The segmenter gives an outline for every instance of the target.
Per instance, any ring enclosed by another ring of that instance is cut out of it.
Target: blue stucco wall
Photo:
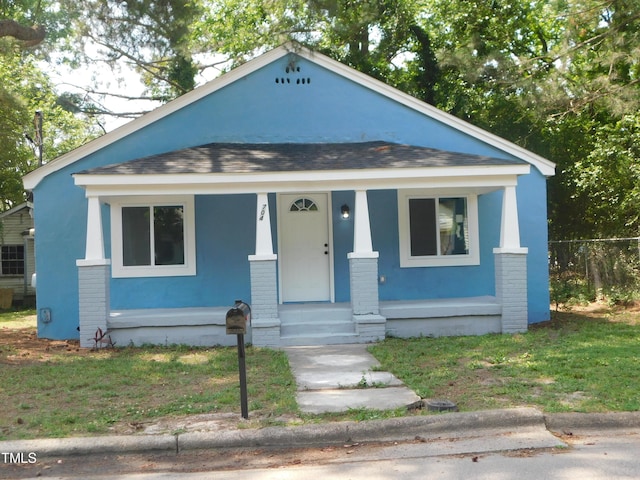
[[[528,318],[530,323],[536,323],[550,319],[550,302],[548,256],[548,234],[546,188],[546,178],[537,170],[532,168],[531,174],[519,178],[518,191],[518,206],[521,240],[521,244],[529,249],[527,261],[528,280],[527,284],[528,300]]]
[[[497,246],[499,237],[499,225],[492,225],[494,222],[485,205],[485,198],[494,194],[479,197],[479,215],[481,254],[481,264],[477,266],[412,268],[400,268],[399,248],[397,195],[395,190],[369,192],[369,209],[377,214],[371,218],[372,239],[374,249],[380,252],[379,263],[379,273],[387,279],[379,288],[380,300],[408,300],[426,298],[450,298],[470,296],[493,295],[493,261],[492,246]]]
[[[249,278],[249,266],[247,256],[254,253],[255,239],[255,224],[254,220],[256,205],[255,195],[230,195],[228,196],[196,196],[196,256],[197,276],[153,278],[123,278],[113,279],[111,284],[113,309],[146,308],[151,304],[156,308],[173,308],[187,305],[200,307],[232,305],[236,299],[250,299]]]
[[[39,336],[51,338],[77,338],[78,314],[78,292],[76,260],[84,257],[87,206],[83,190],[73,184],[72,174],[93,167],[122,162],[149,155],[212,142],[354,142],[382,140],[499,157],[508,157],[505,153],[435,121],[306,60],[299,60],[300,73],[289,75],[291,83],[276,83],[275,79],[287,78],[284,69],[290,58],[282,58],[218,91],[46,177],[34,190],[38,284],[37,300],[39,308],[51,308],[52,323],[39,323]],[[196,197],[197,276],[176,278],[113,279],[111,285],[111,304],[114,309],[126,308],[229,305],[235,298],[248,298],[250,293],[247,255],[253,253],[255,237],[255,195]],[[478,267],[400,269],[398,255],[396,191],[371,191],[369,197],[374,248],[380,251],[379,271],[388,281],[379,287],[381,299],[433,297],[493,294],[493,248],[498,245],[501,193],[482,195],[479,202],[482,265]],[[522,243],[529,248],[529,321],[548,319],[548,278],[546,272],[546,201],[544,177],[532,167],[532,174],[521,179],[518,188]],[[353,205],[354,192],[332,192],[336,301],[349,301],[348,263],[345,256],[352,249],[353,221],[342,221],[337,213],[344,202]],[[106,250],[109,257],[109,214],[106,205],[103,209]],[[272,230],[276,231],[275,195],[270,195]],[[296,78],[310,79],[312,83],[296,84]]]
[[[334,278],[335,302],[346,302],[350,301],[350,292],[349,269],[347,254],[353,251],[353,237],[354,231],[353,216],[346,220],[341,217],[341,206],[345,204],[353,208],[355,201],[355,193],[352,191],[338,191],[332,193],[332,209],[333,237],[334,269]]]

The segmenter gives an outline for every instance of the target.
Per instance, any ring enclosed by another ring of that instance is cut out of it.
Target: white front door
[[[331,263],[329,219],[329,202],[327,193],[314,193],[310,194],[279,194],[278,214],[279,224],[279,241],[280,245],[278,255],[280,268],[281,292],[281,301],[286,302],[325,301],[331,300]]]

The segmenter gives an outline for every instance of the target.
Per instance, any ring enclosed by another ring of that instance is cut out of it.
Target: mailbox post
[[[247,325],[250,321],[251,310],[249,305],[240,300],[236,300],[234,306],[226,313],[226,333],[237,335],[238,356],[241,402],[241,411],[243,419],[248,419],[248,408],[247,391],[246,372],[245,353],[244,336],[246,333]]]

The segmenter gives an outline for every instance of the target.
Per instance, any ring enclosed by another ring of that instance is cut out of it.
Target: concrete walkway
[[[342,412],[351,409],[365,408],[379,410],[388,410],[407,406],[420,400],[420,397],[407,387],[396,377],[388,372],[378,371],[380,364],[367,350],[367,345],[359,344],[342,345],[287,347],[283,348],[289,359],[291,369],[296,379],[298,389],[297,400],[301,412],[316,414],[331,412]]]

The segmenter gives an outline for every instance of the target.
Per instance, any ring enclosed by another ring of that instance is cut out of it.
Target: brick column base
[[[251,297],[251,321],[252,343],[257,346],[278,346],[280,342],[280,321],[278,311],[277,290],[276,255],[261,256],[253,255],[249,257],[250,265]]]
[[[349,263],[351,302],[353,313],[353,320],[356,326],[356,331],[362,342],[374,342],[385,338],[386,332],[386,318],[380,315],[379,309],[378,286],[378,259],[376,251],[369,256],[348,254]]]
[[[496,293],[497,300],[502,306],[502,333],[514,333],[527,331],[528,323],[527,280],[527,249],[521,249],[517,251],[503,251],[499,249],[494,249],[495,265]]]
[[[107,332],[107,322],[110,312],[110,260],[104,260],[100,262],[92,262],[80,260],[77,262],[78,268],[79,290],[79,319],[80,347],[95,347],[94,338],[99,327],[103,332]]]

